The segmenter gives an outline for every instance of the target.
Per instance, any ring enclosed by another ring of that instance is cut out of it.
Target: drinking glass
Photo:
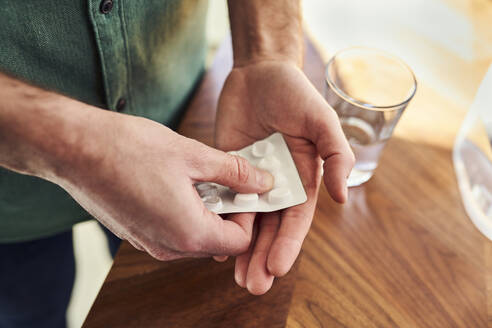
[[[343,131],[350,144],[355,156],[356,162],[347,182],[348,187],[357,186],[369,180],[372,176],[377,166],[380,155],[387,141],[391,137],[393,130],[402,114],[416,92],[417,84],[415,77],[411,69],[402,61],[396,57],[379,50],[365,47],[352,47],[336,53],[327,64],[325,80],[326,79],[325,98],[338,114]]]
[[[473,102],[457,135],[453,151],[453,161],[464,206],[470,218],[480,231],[492,240],[492,105],[492,65],[491,65],[480,86]]]

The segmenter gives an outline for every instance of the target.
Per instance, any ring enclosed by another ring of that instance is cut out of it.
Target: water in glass
[[[335,110],[338,114],[343,131],[354,153],[356,160],[355,164],[348,181],[348,186],[356,186],[365,182],[371,178],[378,165],[378,160],[383,149],[406,106],[406,104],[394,109],[386,111],[380,110],[373,110],[362,108],[343,99],[339,95],[327,87],[325,96],[328,102]]]

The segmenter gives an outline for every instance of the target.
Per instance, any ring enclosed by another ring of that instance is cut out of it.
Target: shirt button
[[[107,14],[112,10],[113,6],[113,1],[111,0],[103,0],[100,5],[100,9],[101,13],[106,14]]]
[[[116,106],[116,110],[119,112],[123,111],[124,107],[126,106],[126,102],[125,98],[120,98],[117,103]]]

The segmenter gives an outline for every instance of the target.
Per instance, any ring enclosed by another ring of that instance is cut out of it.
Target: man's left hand
[[[246,288],[253,294],[259,295],[269,291],[275,277],[281,277],[288,272],[297,258],[312,221],[321,179],[321,168],[323,164],[325,185],[333,200],[342,203],[347,199],[346,180],[354,164],[354,156],[340,126],[337,115],[298,67],[287,61],[267,60],[233,68],[225,83],[220,97],[216,122],[216,146],[224,151],[240,149],[277,131],[282,133],[291,152],[307,194],[308,200],[303,204],[271,213],[249,213],[231,214],[225,219],[237,219],[238,215],[243,219],[254,220],[257,228],[256,236],[247,252],[236,257],[235,280],[240,286]],[[216,257],[218,261],[226,257]]]

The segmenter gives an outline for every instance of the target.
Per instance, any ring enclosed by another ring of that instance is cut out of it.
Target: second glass
[[[327,64],[325,98],[338,114],[342,128],[351,146],[355,156],[356,162],[347,182],[349,187],[359,185],[369,180],[372,176],[378,164],[379,156],[403,112],[415,94],[417,86],[415,77],[411,69],[399,59],[380,50],[362,47],[353,47],[341,51],[334,55]]]

